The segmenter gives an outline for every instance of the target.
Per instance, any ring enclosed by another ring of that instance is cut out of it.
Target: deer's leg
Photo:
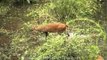
[[[46,37],[49,35],[48,32],[44,32]]]

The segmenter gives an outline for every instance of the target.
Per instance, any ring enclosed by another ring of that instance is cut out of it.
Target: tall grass
[[[2,52],[0,55],[1,55],[0,59],[2,60],[3,58],[6,59],[10,59],[13,57],[11,56],[16,56],[17,59],[17,56],[19,60],[29,60],[27,59],[34,60],[43,60],[50,59],[57,60],[55,59],[62,60],[67,59],[84,60],[95,60],[98,55],[99,55],[102,50],[102,46],[103,48],[105,41],[106,43],[106,34],[104,30],[101,25],[97,22],[93,20],[89,19],[88,18],[93,18],[94,12],[95,14],[98,9],[98,5],[95,2],[98,0],[52,0],[52,1],[42,5],[36,5],[38,4],[33,5],[27,9],[28,13],[23,15],[27,15],[25,16],[32,18],[33,16],[34,20],[32,22],[32,20],[27,22],[26,24],[26,22],[20,26],[23,27],[19,29],[10,35],[12,41],[9,48],[3,49],[1,47]],[[56,35],[50,33],[46,40],[41,32],[31,32],[30,30],[32,25],[36,25],[39,23],[35,23],[35,21],[38,22],[36,21],[40,22],[40,24],[46,24],[50,22],[54,22],[59,21],[61,20],[64,22],[65,19],[66,24],[69,25],[69,29],[66,29],[71,33],[70,37],[67,37],[66,34],[62,33],[61,35],[56,34]],[[0,13],[6,14],[7,10],[4,10],[10,8],[8,7],[4,8],[5,7],[1,7],[2,10],[2,8],[4,9],[3,12],[0,10],[1,11]],[[7,53],[4,53],[6,49]],[[78,18],[78,17],[82,17],[82,18]],[[87,17],[87,18],[83,18],[85,17]],[[37,0],[33,0],[35,1]]]
[[[92,20],[85,18],[80,18],[78,19],[72,20],[67,22],[68,26],[73,30],[68,31],[71,33],[71,32],[75,34],[71,35],[74,37],[70,37],[70,38],[65,35],[64,33],[60,35],[57,35],[51,34],[46,38],[48,39],[43,39],[43,36],[37,37],[39,39],[35,39],[33,40],[37,40],[33,43],[37,43],[35,42],[41,40],[43,42],[38,42],[39,45],[37,46],[32,45],[33,48],[31,50],[30,47],[24,51],[21,57],[22,60],[24,59],[39,60],[51,59],[52,60],[59,59],[57,60],[72,59],[79,60],[83,60],[87,59],[88,60],[92,60],[96,59],[96,57],[100,54],[100,50],[101,52],[102,50],[100,46],[105,46],[101,44],[106,41],[104,40],[106,35],[102,35],[106,33],[104,31],[100,24]],[[27,40],[29,39],[28,38],[26,39],[22,37],[20,38],[23,38],[23,41],[28,40],[28,41],[32,39]],[[33,38],[37,36],[35,33],[35,36],[31,37]],[[28,43],[26,44],[30,45],[32,44]],[[101,42],[98,41],[103,41]],[[25,41],[24,44],[26,43]],[[28,33],[27,35],[29,35]],[[18,39],[19,41],[19,38]],[[19,44],[20,46],[20,43]]]
[[[100,7],[98,8],[99,5],[95,2],[97,2],[97,0],[87,0],[89,1],[83,0],[53,0],[53,2],[55,5],[55,7],[50,10],[53,16],[54,16],[60,20],[63,20],[67,18],[71,18],[74,19],[72,18],[83,17],[87,17],[91,18],[96,12]]]

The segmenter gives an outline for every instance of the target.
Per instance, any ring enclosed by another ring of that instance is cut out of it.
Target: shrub
[[[67,18],[71,18],[84,17],[89,17],[89,18],[93,16],[94,16],[94,15],[98,9],[98,6],[96,2],[98,1],[96,0],[88,0],[90,1],[82,0],[54,0],[53,2],[55,6],[55,7],[50,10],[50,11],[52,14],[54,16],[60,20],[63,20]]]
[[[46,60],[48,59],[53,60],[57,60],[55,59],[60,60],[68,59],[83,60],[95,60],[98,55],[102,49],[101,48],[103,47],[100,47],[105,45],[103,45],[106,37],[104,36],[106,36],[104,31],[102,27],[96,22],[92,20],[84,18],[84,19],[79,18],[79,19],[72,20],[67,23],[68,24],[69,24],[70,29],[72,25],[72,33],[74,34],[69,37],[67,37],[64,33],[60,35],[55,35],[51,34],[46,38],[48,39],[44,40],[42,38],[42,42],[43,42],[41,45],[37,46],[33,49],[32,50],[30,49],[25,51],[22,56],[22,59],[26,59],[39,60]],[[70,31],[71,33],[71,30]],[[101,41],[103,42],[100,42]]]

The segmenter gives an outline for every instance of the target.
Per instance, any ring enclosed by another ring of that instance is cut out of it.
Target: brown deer
[[[33,26],[32,28],[33,32],[34,30],[42,32],[44,32],[47,38],[48,35],[48,32],[56,33],[54,32],[60,33],[64,32],[67,28],[68,26],[66,24],[62,23],[50,23],[46,25]]]

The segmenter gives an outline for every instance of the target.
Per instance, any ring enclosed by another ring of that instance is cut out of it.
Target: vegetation
[[[0,60],[70,60],[96,60],[97,58],[97,56],[101,55],[104,57],[106,57],[107,56],[105,49],[107,40],[106,35],[105,27],[103,21],[97,18],[95,18],[96,14],[100,13],[102,14],[101,8],[101,4],[96,0],[10,0],[12,1],[5,0],[1,0],[0,3]],[[42,32],[32,31],[31,30],[32,26],[35,25],[52,23],[54,22],[59,22],[66,23],[68,26],[67,32],[69,32],[70,36],[68,37],[65,32],[61,34],[53,33],[49,33],[49,36],[46,38]]]

